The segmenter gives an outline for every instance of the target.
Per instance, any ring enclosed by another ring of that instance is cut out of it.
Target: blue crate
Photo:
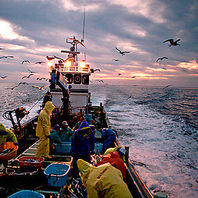
[[[92,125],[92,114],[85,114],[85,118],[89,125]]]
[[[66,154],[70,153],[71,147],[71,142],[63,142],[60,144],[54,143],[55,149],[57,154],[58,153],[68,153]]]
[[[46,176],[47,182],[49,186],[58,187],[63,187],[66,182],[68,177],[69,169],[70,171],[70,166],[66,164],[54,163],[49,165],[48,165],[44,171],[44,173]]]
[[[42,198],[46,197],[42,194],[34,191],[28,190],[23,190],[19,191],[13,194],[6,198],[28,198],[26,197],[31,198]]]
[[[101,152],[102,150],[103,144],[101,143],[95,143],[95,147],[94,148],[95,152]]]

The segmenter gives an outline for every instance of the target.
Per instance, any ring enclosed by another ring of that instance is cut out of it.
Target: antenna
[[[84,35],[85,23],[85,4],[84,6],[84,12],[83,25],[83,36],[81,40],[81,42],[84,42]]]

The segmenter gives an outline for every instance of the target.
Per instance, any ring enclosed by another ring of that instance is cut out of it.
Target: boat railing
[[[88,67],[84,68],[83,68],[76,66],[72,66],[68,67],[60,67],[59,70],[61,72],[89,72],[89,68]]]

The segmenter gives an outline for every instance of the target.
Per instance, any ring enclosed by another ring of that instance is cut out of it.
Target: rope
[[[33,105],[29,110],[30,112],[31,108],[32,110],[34,106],[44,97],[46,93]]]

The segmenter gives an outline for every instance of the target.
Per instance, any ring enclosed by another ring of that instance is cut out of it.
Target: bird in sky
[[[56,57],[51,57],[47,56],[45,57],[49,60],[47,61],[51,61]]]
[[[1,78],[4,79],[8,76],[2,76],[0,75]]]
[[[174,46],[181,45],[177,42],[181,40],[182,39],[179,39],[175,41],[172,39],[168,39],[164,41],[163,42],[163,43],[167,42],[171,42],[170,43],[169,47]]]
[[[132,76],[131,78],[136,78],[136,76]]]
[[[18,85],[14,86],[15,87],[7,88],[8,89],[12,89],[12,90],[17,87],[21,85],[21,84],[25,84],[30,85],[26,82],[19,82]]]
[[[42,64],[46,62],[41,61],[37,61],[39,62],[35,62],[35,64]]]
[[[121,75],[121,73],[118,73],[118,75]]]
[[[168,59],[168,58],[164,56],[165,57],[161,57],[156,60],[157,63],[159,60]]]
[[[111,60],[118,61],[119,61],[119,59],[113,59]]]
[[[5,58],[14,58],[14,56],[4,56],[0,57],[0,59]]]
[[[3,50],[5,48],[1,47],[0,46],[0,50]]]
[[[23,60],[21,64],[23,64],[27,62],[27,63],[31,63],[30,62],[29,60]]]
[[[31,70],[27,68],[27,70],[31,73],[35,73],[37,72],[31,71]]]
[[[27,76],[23,76],[22,79],[27,78],[31,78],[29,77],[35,74],[32,73]]]
[[[163,90],[173,85],[171,84],[168,85],[162,88],[162,90]]]
[[[95,71],[99,71],[100,73],[100,69],[94,69],[94,73]]]
[[[37,80],[44,80],[45,79],[46,81],[46,78],[44,77],[40,77],[42,78],[37,78]]]
[[[32,85],[33,88],[36,88],[40,90],[44,90],[45,86],[46,87],[50,85],[45,85],[41,87]]]
[[[120,50],[116,47],[115,46],[116,50],[120,51],[119,52],[122,56],[126,54],[124,53],[130,53],[130,51],[122,51]]]
[[[127,98],[127,100],[132,97],[130,96]]]

